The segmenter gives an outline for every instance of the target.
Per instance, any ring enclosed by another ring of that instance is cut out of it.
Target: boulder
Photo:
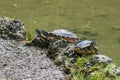
[[[21,40],[25,40],[26,36],[26,32],[23,22],[20,22],[22,21],[15,19],[17,20],[13,19],[13,20],[7,17],[3,17],[5,18],[0,18],[0,37],[5,38],[3,39],[8,39]]]

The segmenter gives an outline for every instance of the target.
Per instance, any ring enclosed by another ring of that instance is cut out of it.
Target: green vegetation
[[[87,73],[88,72],[87,74],[84,70],[83,72],[85,64],[88,62],[90,61],[88,60],[92,57],[85,57],[83,58],[78,58],[78,59],[75,64],[70,67],[72,74],[72,78],[73,76],[72,80],[119,80],[120,78],[120,76],[115,75],[115,73],[113,73],[114,67],[115,69],[115,64],[112,64],[114,63],[105,66],[105,65],[99,63],[99,64],[94,65],[94,66],[87,69]],[[92,74],[89,74],[90,73]]]
[[[31,41],[32,40],[32,36],[28,31],[26,34],[26,39],[27,41]]]

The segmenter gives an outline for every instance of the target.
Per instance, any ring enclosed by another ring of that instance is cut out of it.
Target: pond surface
[[[28,32],[29,31],[33,36],[35,33],[35,28],[44,29],[50,31],[55,30],[53,29],[64,28],[70,30],[75,33],[82,39],[87,39],[96,40],[97,44],[99,48],[100,53],[103,54],[107,55],[113,59],[113,62],[118,63],[116,64],[120,65],[120,0],[0,0],[0,17],[9,16],[7,17],[19,19],[23,21]]]

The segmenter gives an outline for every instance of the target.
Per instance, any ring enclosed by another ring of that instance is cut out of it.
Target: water
[[[35,28],[46,29],[44,30],[51,31],[55,29],[62,28],[68,29],[75,33],[82,39],[87,39],[96,40],[97,44],[99,48],[100,53],[103,54],[107,55],[113,59],[113,62],[118,63],[116,64],[120,65],[120,53],[119,55],[120,49],[120,14],[120,9],[119,11],[120,5],[120,0],[0,0],[0,16],[2,17],[7,16],[11,18],[16,18],[21,20],[24,22],[25,26],[29,32],[33,35],[35,34]]]

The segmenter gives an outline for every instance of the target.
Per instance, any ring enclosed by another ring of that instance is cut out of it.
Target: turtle
[[[36,30],[36,34],[34,38],[29,42],[24,45],[29,46],[34,46],[39,47],[48,48],[50,43],[52,40],[51,39],[53,38],[50,37],[48,32],[44,30],[36,29],[35,32]]]
[[[59,47],[66,45],[66,41],[67,43],[70,42],[75,42],[78,38],[74,33],[67,31],[69,30],[62,29],[58,29],[51,32],[47,32],[46,30],[42,30],[36,29],[37,36],[36,34],[35,38],[30,42],[34,45],[35,43],[35,45],[40,46],[39,42],[43,44],[44,43],[45,43],[44,46],[46,45],[47,48],[52,46],[48,46],[51,45],[53,46],[57,44],[58,48]],[[61,43],[62,41],[62,45]]]
[[[62,39],[67,40],[65,41],[72,43],[70,42],[74,42],[79,39],[78,38],[74,33],[73,33],[65,29],[55,29],[57,30],[53,30],[50,34],[56,38],[58,39]]]
[[[47,40],[48,41],[52,41],[52,37],[50,36],[49,32],[45,31],[47,30],[42,30],[36,29],[37,37],[40,37],[41,40],[46,41]]]
[[[75,42],[78,38],[74,33],[67,31],[69,30],[61,29],[53,30],[52,32],[48,32],[44,30],[42,30],[36,29],[36,33],[39,34],[36,36],[39,36],[42,40],[53,41],[51,42],[63,39],[67,41],[68,42]]]
[[[91,54],[98,54],[98,47],[96,45],[95,41],[87,40],[82,40],[84,41],[80,41],[75,45],[75,49],[74,52],[79,55],[81,56]]]

